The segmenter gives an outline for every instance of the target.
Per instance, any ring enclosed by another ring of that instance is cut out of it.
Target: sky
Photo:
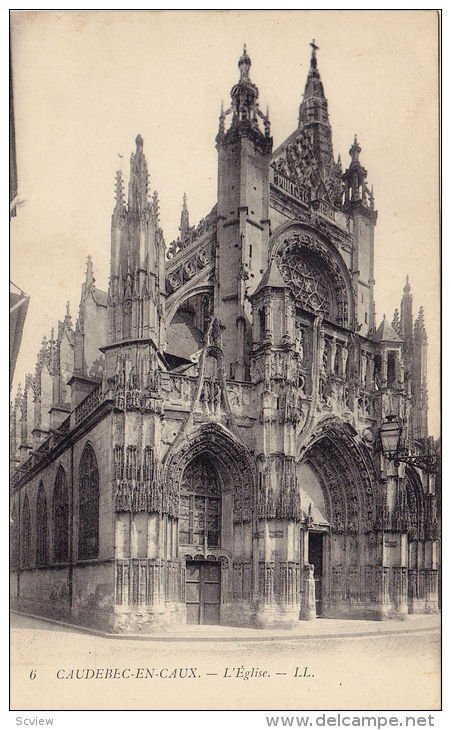
[[[215,144],[221,100],[228,106],[230,89],[239,77],[237,62],[245,42],[252,60],[251,77],[259,88],[262,110],[268,104],[275,149],[297,126],[298,109],[308,70],[312,38],[319,45],[318,65],[329,104],[335,155],[341,154],[344,166],[355,133],[363,150],[360,156],[374,190],[378,219],[375,237],[375,289],[377,320],[385,313],[390,320],[399,304],[407,273],[411,282],[415,315],[423,304],[429,340],[429,432],[439,434],[439,299],[438,118],[437,13],[430,11],[82,11],[12,12],[11,26],[19,197],[23,200],[11,225],[11,279],[31,297],[13,389],[32,371],[42,338],[63,317],[68,299],[74,324],[88,255],[92,255],[97,287],[107,290],[115,171],[121,167],[126,177],[136,134],[141,133],[149,167],[151,189],[158,189],[162,226],[167,244],[177,236],[183,192],[187,194],[191,225],[206,215],[217,200],[217,155]]]

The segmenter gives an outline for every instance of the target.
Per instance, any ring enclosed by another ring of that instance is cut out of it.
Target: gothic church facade
[[[403,422],[403,446],[413,454],[427,439],[426,337],[422,309],[414,321],[409,280],[392,323],[375,321],[374,284],[374,234],[378,215],[355,137],[347,168],[334,156],[327,104],[314,45],[296,130],[274,150],[269,118],[260,110],[258,89],[251,79],[251,60],[245,48],[228,110],[221,110],[216,145],[218,156],[218,196],[216,205],[196,226],[191,226],[185,197],[177,240],[166,246],[159,221],[158,196],[150,194],[147,164],[140,135],[131,158],[127,201],[121,172],[116,175],[116,200],[111,223],[111,263],[108,293],[98,290],[89,258],[75,328],[69,310],[40,350],[35,371],[18,391],[11,413],[11,598],[19,610],[119,632],[148,632],[176,624],[193,623],[288,627],[315,616],[384,618],[438,610],[438,527],[434,477],[417,468],[387,460],[380,449],[379,426],[389,416]]]

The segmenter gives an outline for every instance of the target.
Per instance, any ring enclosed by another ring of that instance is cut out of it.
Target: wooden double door
[[[220,620],[220,603],[221,567],[220,563],[211,561],[196,560],[186,562],[186,602],[187,624],[219,624]]]

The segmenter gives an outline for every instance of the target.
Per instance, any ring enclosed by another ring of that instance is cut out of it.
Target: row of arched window
[[[78,511],[78,559],[98,558],[99,540],[99,475],[95,453],[91,445],[87,444],[81,457],[79,470]],[[66,563],[69,558],[69,516],[70,508],[68,487],[64,468],[60,465],[56,476],[51,507],[51,525],[53,532],[53,563]],[[37,498],[35,520],[36,544],[36,566],[44,566],[50,563],[49,546],[49,524],[47,499],[43,483],[39,484]],[[33,566],[32,543],[32,522],[29,501],[26,494],[22,508],[20,531],[20,567],[29,567]],[[11,551],[11,562],[14,567],[18,565],[19,547],[19,532],[16,506],[14,506],[11,517],[12,538]]]

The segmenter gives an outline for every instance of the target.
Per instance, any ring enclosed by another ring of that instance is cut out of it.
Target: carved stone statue
[[[303,588],[301,607],[300,619],[305,620],[312,620],[316,618],[316,598],[314,574],[314,568],[313,564],[307,563],[304,565]]]

